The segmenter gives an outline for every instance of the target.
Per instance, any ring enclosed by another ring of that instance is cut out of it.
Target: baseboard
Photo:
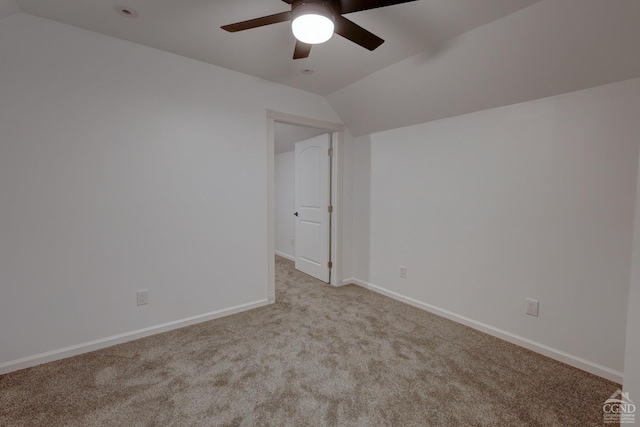
[[[277,251],[276,249],[275,254],[277,255],[287,259],[295,262],[295,257],[287,254],[283,252]]]
[[[183,319],[162,324],[104,338],[43,353],[3,363],[0,363],[0,375],[50,362],[78,355],[134,340],[203,322],[223,317],[256,308],[267,305],[269,301],[265,299],[203,314]]]
[[[467,326],[546,356],[574,367],[617,383],[622,385],[623,379],[623,373],[606,367],[590,361],[518,335],[494,327],[457,314],[452,312],[417,300],[397,293],[355,278],[344,279],[342,284],[354,284],[437,315]]]

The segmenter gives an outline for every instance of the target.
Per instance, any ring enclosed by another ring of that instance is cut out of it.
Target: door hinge
[[[332,269],[332,263],[330,260],[328,263],[328,268],[331,269]]]
[[[333,213],[333,206],[328,206],[328,211],[329,213]]]
[[[333,156],[333,148],[330,148],[328,151],[328,155],[331,156]]]

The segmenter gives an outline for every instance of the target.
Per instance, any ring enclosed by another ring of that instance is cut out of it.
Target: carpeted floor
[[[620,386],[511,344],[358,287],[333,288],[296,271],[290,261],[277,258],[277,304],[13,373],[0,377],[0,425],[5,426],[421,426],[577,426],[602,425],[602,403]]]

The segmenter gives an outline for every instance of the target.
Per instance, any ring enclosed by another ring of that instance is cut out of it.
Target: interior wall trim
[[[142,338],[203,322],[227,316],[267,305],[269,300],[266,299],[239,305],[232,307],[157,325],[83,343],[62,348],[18,359],[0,364],[0,375],[50,362],[74,356]]]
[[[289,260],[295,262],[295,257],[293,256],[280,251],[277,251],[276,249],[275,254],[277,255],[284,258]]]
[[[472,328],[548,357],[579,369],[620,384],[623,382],[623,373],[580,357],[567,353],[563,351],[529,339],[455,313],[420,301],[356,278],[343,279],[343,285],[354,284],[426,311]]]
[[[343,253],[343,225],[344,145],[344,136],[345,128],[344,124],[328,122],[267,109],[266,114],[266,172],[267,216],[267,294],[275,296],[275,226],[275,157],[274,142],[275,136],[274,131],[275,121],[304,126],[324,130],[328,133],[332,133],[332,149],[333,147],[331,178],[331,204],[333,208],[331,215],[331,253],[330,260],[332,264],[330,276],[330,284],[337,287],[342,285]]]

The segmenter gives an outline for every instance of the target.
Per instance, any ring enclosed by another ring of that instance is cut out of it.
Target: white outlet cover
[[[526,314],[531,316],[538,317],[539,313],[539,302],[540,301],[528,298],[526,300],[527,304],[526,309]]]
[[[141,290],[137,292],[137,305],[139,306],[148,304],[148,290]]]

